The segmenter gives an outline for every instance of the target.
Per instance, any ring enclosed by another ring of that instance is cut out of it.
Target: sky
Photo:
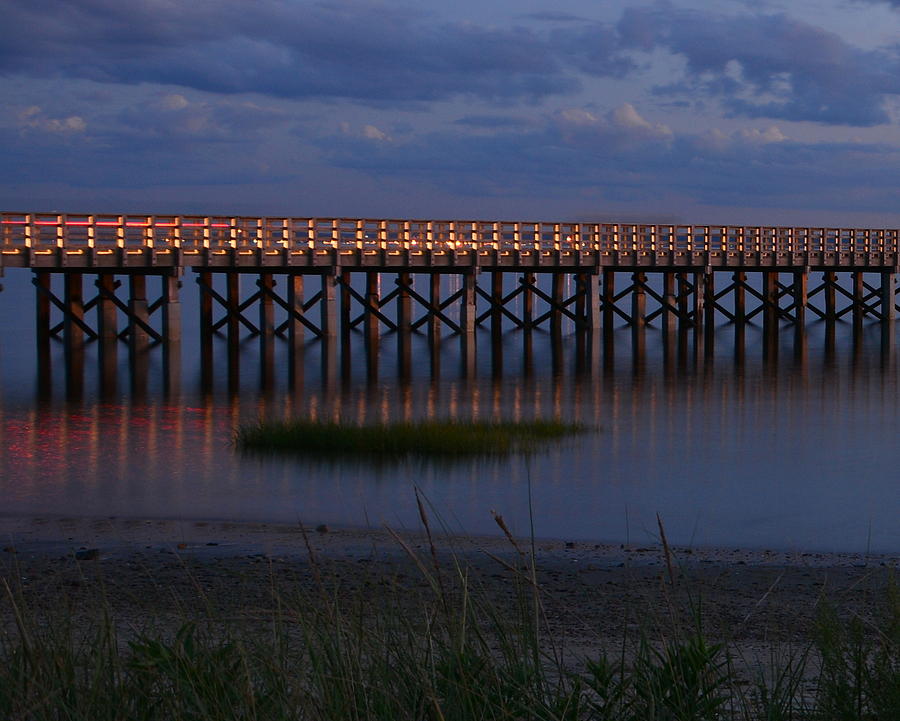
[[[578,0],[470,0],[409,2],[352,0],[0,0],[0,159],[0,210],[93,213],[185,213],[241,215],[900,227],[900,0],[662,0],[658,2]]]

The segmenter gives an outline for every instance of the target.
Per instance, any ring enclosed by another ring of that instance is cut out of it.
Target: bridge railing
[[[187,250],[270,249],[458,249],[492,248],[496,250],[677,253],[716,251],[731,253],[761,252],[800,253],[808,252],[871,253],[897,252],[900,241],[900,231],[893,229],[757,226],[737,226],[448,220],[363,219],[178,215],[18,213],[0,212],[0,248],[7,253],[29,248],[39,252],[51,252],[55,249],[178,248]]]

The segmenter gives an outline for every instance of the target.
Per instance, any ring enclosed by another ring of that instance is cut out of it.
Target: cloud
[[[17,28],[17,33],[4,33],[0,46],[0,73],[39,77],[79,78],[112,83],[157,83],[220,93],[259,93],[286,98],[346,98],[367,102],[425,102],[462,96],[497,101],[537,98],[574,92],[581,82],[566,66],[578,62],[582,52],[569,52],[556,35],[524,27],[484,27],[468,22],[441,21],[413,9],[364,0],[298,4],[289,0],[257,0],[249,12],[245,0],[198,0],[187,2],[96,0],[7,0],[4,4],[4,26]],[[612,59],[615,39],[611,34],[602,42],[594,36],[589,53],[591,57]],[[609,62],[607,73],[621,72],[624,66]]]
[[[266,104],[224,97],[189,98],[180,93],[157,93],[127,106],[108,122],[102,132],[107,140],[114,139],[119,143],[152,141],[158,145],[161,140],[179,149],[185,143],[246,143],[258,134],[279,125],[288,125],[291,119],[284,111]]]
[[[477,129],[491,129],[517,127],[523,126],[527,124],[526,120],[520,117],[501,115],[467,115],[453,120],[454,124]]]
[[[631,104],[625,103],[602,115],[580,108],[570,108],[559,111],[553,121],[560,137],[569,143],[603,143],[607,149],[625,148],[652,143],[668,142],[672,137],[672,130],[664,124],[650,122],[643,118]]]
[[[900,61],[895,50],[858,49],[832,33],[782,14],[724,15],[703,11],[678,9],[668,3],[651,6],[626,9],[618,25],[621,44],[647,52],[663,49],[683,58],[686,64],[684,76],[680,82],[656,88],[659,95],[715,97],[722,101],[726,113],[734,116],[779,118],[784,120],[867,126],[889,123],[890,118],[884,106],[886,97],[900,92]]]
[[[33,131],[51,134],[68,135],[84,133],[87,129],[87,125],[83,118],[77,115],[56,118],[48,116],[39,106],[30,106],[18,112],[17,123],[21,132],[26,133]]]
[[[549,114],[529,128],[499,128],[491,135],[444,131],[410,137],[389,147],[344,139],[322,138],[319,145],[329,165],[355,170],[380,181],[390,178],[426,183],[442,197],[501,200],[515,197],[539,199],[543,207],[567,198],[593,198],[596,203],[632,208],[634,213],[658,212],[662,199],[676,196],[683,207],[779,207],[792,212],[891,209],[896,205],[896,188],[900,183],[900,150],[879,143],[819,143],[795,141],[776,126],[680,133],[647,117],[632,105],[625,104],[603,112],[573,107]]]
[[[364,124],[359,129],[355,128],[349,123],[345,121],[339,124],[339,129],[342,135],[357,138],[378,143],[387,142],[392,142],[391,136],[376,126],[371,124]]]
[[[17,29],[0,37],[0,75],[35,78],[85,79],[103,83],[134,85],[144,83],[225,95],[252,94],[294,100],[344,100],[393,109],[402,106],[427,108],[428,104],[462,98],[484,102],[512,104],[577,94],[595,78],[629,78],[652,83],[648,67],[668,55],[680,58],[685,70],[677,81],[655,87],[658,98],[716,100],[730,116],[866,126],[890,122],[885,99],[900,92],[899,48],[862,49],[827,31],[784,14],[762,12],[734,14],[676,7],[670,3],[626,7],[617,23],[594,21],[559,12],[537,12],[522,17],[524,24],[484,25],[442,18],[416,7],[372,0],[301,2],[294,0],[255,0],[250,11],[245,0],[78,0],[4,0],[4,26]]]

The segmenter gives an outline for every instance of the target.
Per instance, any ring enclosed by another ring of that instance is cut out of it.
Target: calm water
[[[812,326],[804,343],[795,348],[792,330],[786,328],[776,362],[763,362],[758,330],[747,329],[745,358],[736,362],[731,327],[718,329],[714,357],[697,359],[691,349],[667,357],[655,331],[648,331],[646,356],[635,362],[627,330],[618,334],[613,352],[585,363],[572,335],[554,355],[548,335],[534,334],[532,356],[525,353],[521,333],[504,334],[502,365],[491,359],[489,332],[479,336],[475,377],[463,377],[458,340],[449,336],[434,359],[424,338],[413,338],[409,371],[404,375],[393,336],[384,336],[377,370],[367,370],[362,345],[356,338],[349,353],[349,376],[323,372],[319,345],[310,344],[291,385],[280,344],[270,367],[260,363],[258,343],[249,339],[241,349],[240,372],[228,374],[224,341],[220,342],[211,385],[203,388],[196,344],[195,289],[184,284],[185,333],[179,375],[165,382],[161,349],[151,350],[142,373],[130,372],[126,345],[119,346],[117,371],[99,377],[96,346],[88,345],[82,381],[66,376],[62,344],[54,344],[51,373],[39,374],[34,354],[33,299],[28,272],[9,270],[0,299],[0,489],[3,514],[236,519],[362,525],[417,526],[413,488],[418,485],[452,530],[494,533],[490,510],[499,511],[518,532],[528,532],[530,501],[538,536],[649,544],[656,538],[656,513],[661,515],[672,543],[799,550],[900,551],[900,467],[898,366],[893,353],[882,353],[878,327],[871,327],[854,346],[847,326],[839,325],[834,353],[825,352],[824,328]],[[558,417],[587,423],[597,429],[529,460],[475,461],[439,467],[418,462],[374,468],[351,463],[321,463],[295,459],[242,457],[230,444],[234,427],[245,420],[289,415],[374,420],[427,417],[488,418]]]

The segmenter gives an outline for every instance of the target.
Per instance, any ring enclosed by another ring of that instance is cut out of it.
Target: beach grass
[[[408,457],[449,459],[479,456],[502,456],[517,453],[528,453],[570,436],[586,432],[589,428],[582,424],[551,420],[481,422],[477,421],[430,420],[364,425],[335,421],[293,419],[274,421],[261,421],[240,426],[235,433],[235,444],[240,450],[264,453],[286,453],[338,458],[352,457],[385,459]]]
[[[99,598],[92,622],[75,621],[63,610],[51,617],[30,608],[22,589],[6,585],[1,604],[13,621],[0,635],[0,719],[59,720],[175,719],[189,721],[300,719],[323,721],[449,721],[530,719],[549,721],[895,721],[900,717],[900,601],[893,584],[874,607],[871,619],[846,618],[839,607],[822,606],[813,638],[787,658],[775,658],[753,678],[746,678],[727,639],[710,640],[703,632],[702,613],[663,613],[670,621],[624,633],[620,653],[582,658],[569,654],[550,629],[533,557],[517,547],[520,562],[507,568],[512,600],[501,605],[472,579],[462,560],[441,561],[432,547],[418,548],[396,537],[419,571],[422,590],[411,613],[407,589],[374,601],[370,592],[342,598],[309,548],[312,574],[321,580],[309,588],[275,598],[274,611],[260,618],[258,608],[246,608],[246,617],[262,619],[248,626],[237,617],[184,617],[173,626],[122,629]]]

